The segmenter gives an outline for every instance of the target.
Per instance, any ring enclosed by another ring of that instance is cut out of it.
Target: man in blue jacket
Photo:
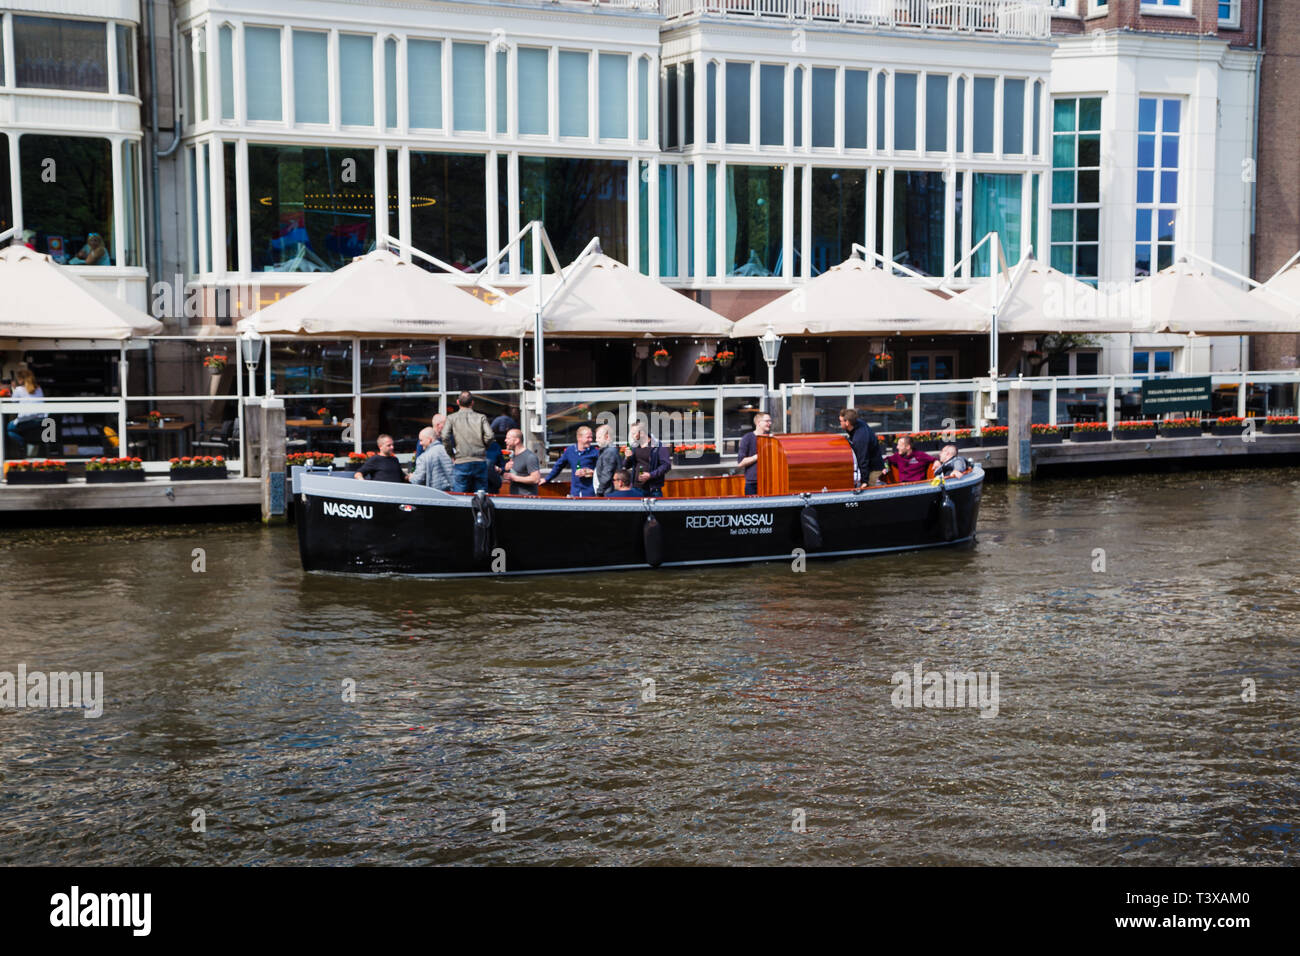
[[[640,489],[645,497],[662,497],[665,478],[672,467],[670,450],[655,439],[639,421],[634,421],[629,428],[629,439],[628,454],[622,466],[633,475],[632,487]]]
[[[879,485],[884,468],[884,461],[876,434],[865,421],[859,421],[856,409],[846,408],[840,412],[840,425],[846,433],[854,452],[855,468],[855,484],[860,487]]]
[[[583,425],[576,432],[576,443],[567,447],[555,463],[549,474],[543,479],[543,483],[554,480],[567,465],[571,470],[570,497],[593,497],[595,493],[593,483],[596,462],[601,450],[592,443],[593,433],[591,427]]]

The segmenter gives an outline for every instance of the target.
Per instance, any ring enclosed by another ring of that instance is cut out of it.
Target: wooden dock
[[[222,480],[173,481],[168,477],[151,477],[142,482],[87,485],[84,479],[70,479],[66,485],[5,485],[0,488],[0,512],[51,512],[109,510],[195,509],[240,506],[259,507],[261,482],[254,478],[230,478]]]
[[[1219,464],[1224,459],[1300,455],[1300,435],[1272,435],[1256,433],[1253,441],[1244,441],[1240,435],[1228,436],[1205,435],[1175,438],[1158,437],[1146,439],[1033,444],[1032,451],[1035,465],[1050,474],[1075,465],[1130,462],[1135,463],[1179,462],[1194,468],[1198,462]],[[1005,470],[1007,466],[1007,446],[964,448],[960,453],[989,470]]]

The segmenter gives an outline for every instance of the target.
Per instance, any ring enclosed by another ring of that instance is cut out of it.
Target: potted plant
[[[506,349],[501,352],[498,357],[499,361],[505,365],[511,367],[518,366],[520,359],[520,353],[516,350]]]
[[[872,365],[877,369],[886,370],[892,361],[892,355],[887,352],[883,351],[872,355]]]
[[[1134,441],[1146,438],[1156,438],[1156,423],[1142,420],[1115,422],[1115,436],[1116,440]]]
[[[155,410],[149,412],[147,415],[147,422],[150,427],[157,428],[161,428],[165,422],[162,413],[159,411]]]
[[[62,460],[25,460],[6,463],[4,478],[8,484],[66,484],[68,479],[67,463]]]
[[[907,434],[911,441],[913,450],[926,451],[939,450],[946,443],[939,432],[931,431],[920,431]]]
[[[334,467],[334,455],[324,452],[314,452],[299,452],[286,454],[286,471],[291,472],[292,467],[296,465],[302,466],[325,467]]]
[[[717,351],[714,357],[717,366],[721,368],[728,368],[734,363],[735,357],[734,351],[727,350]]]
[[[979,438],[974,435],[973,429],[966,428],[964,429],[949,429],[938,432],[943,444],[955,444],[960,448],[979,447]]]
[[[1214,420],[1212,426],[1212,434],[1219,436],[1241,437],[1244,433],[1246,426],[1246,418],[1234,416],[1224,416]]]
[[[673,448],[673,463],[679,465],[707,465],[720,463],[720,457],[715,445],[710,443],[696,443],[692,444],[676,444]]]
[[[981,444],[986,447],[998,446],[1002,446],[1007,444],[1009,433],[1009,426],[992,425],[983,427],[981,435]]]
[[[655,351],[652,356],[653,363],[656,367],[665,368],[670,364],[671,359],[671,355],[666,349],[660,348]]]
[[[203,362],[204,366],[212,376],[218,375],[225,369],[228,360],[226,355],[217,353],[205,356]]]
[[[1075,422],[1072,427],[1069,440],[1076,443],[1085,442],[1110,441],[1113,437],[1107,422]]]
[[[1300,433],[1300,419],[1296,416],[1267,416],[1263,430],[1267,434],[1295,434]]]
[[[1058,444],[1063,442],[1064,436],[1060,428],[1051,424],[1030,424],[1031,443],[1036,444]]]
[[[88,460],[86,467],[86,484],[106,483],[142,482],[145,478],[142,461],[139,457],[120,457],[116,458],[101,457]]]
[[[227,473],[224,456],[186,456],[170,459],[170,477],[172,481],[226,479]]]
[[[344,470],[351,471],[357,471],[367,459],[375,456],[378,452],[357,452],[353,451],[348,453],[348,462]]]
[[[701,355],[695,361],[695,365],[700,374],[708,374],[713,370],[715,361],[713,356]]]
[[[1161,437],[1173,438],[1186,437],[1198,437],[1201,433],[1201,419],[1186,418],[1184,419],[1167,419],[1159,422],[1159,433]]]

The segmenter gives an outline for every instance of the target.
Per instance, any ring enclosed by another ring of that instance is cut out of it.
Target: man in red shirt
[[[896,453],[885,457],[886,464],[897,468],[900,483],[926,480],[929,463],[938,460],[923,451],[913,451],[910,437],[903,435],[896,439]]]

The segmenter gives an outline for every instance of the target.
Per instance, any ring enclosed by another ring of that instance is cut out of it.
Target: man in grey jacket
[[[415,463],[415,467],[410,480],[412,484],[420,484],[442,491],[451,491],[454,486],[454,472],[453,463],[445,448],[436,438],[435,427],[425,427],[419,434],[419,443],[422,450]]]
[[[454,458],[454,491],[472,493],[482,490],[488,491],[486,447],[495,440],[487,418],[472,409],[472,394],[468,391],[462,391],[457,400],[458,410],[447,418],[443,431],[443,443],[446,451]]]
[[[602,496],[613,490],[613,478],[615,471],[621,468],[622,460],[617,446],[614,440],[613,430],[609,424],[602,424],[596,429],[595,436],[596,444],[601,450],[594,468],[594,491],[597,496]]]

